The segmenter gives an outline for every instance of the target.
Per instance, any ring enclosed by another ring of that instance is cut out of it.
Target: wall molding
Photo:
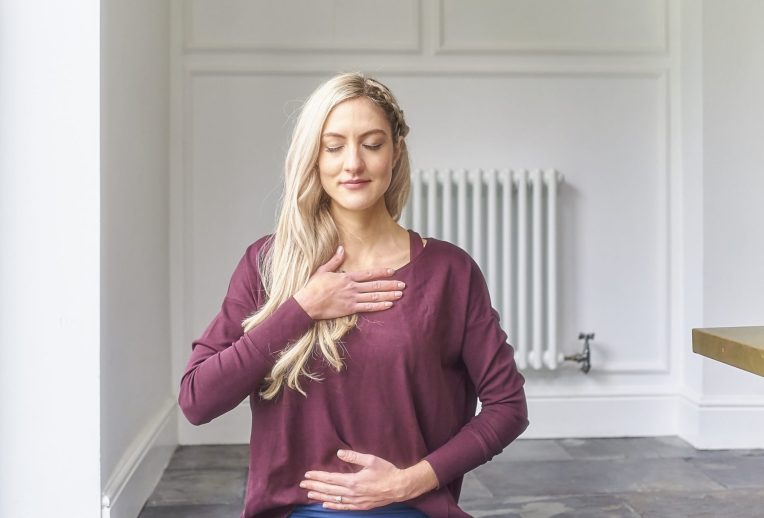
[[[171,0],[170,28],[169,115],[169,161],[168,165],[169,211],[169,227],[168,231],[169,247],[169,296],[170,316],[171,372],[172,380],[180,381],[188,357],[190,345],[186,340],[187,329],[188,307],[186,292],[186,274],[184,266],[187,239],[184,233],[185,200],[186,196],[184,177],[187,155],[184,130],[185,115],[188,111],[187,96],[185,92],[186,74],[183,70],[182,49],[183,30],[181,14],[184,0]],[[178,387],[174,387],[173,394],[178,397]]]
[[[662,0],[661,19],[663,30],[658,43],[651,45],[578,45],[574,44],[562,45],[535,43],[524,44],[496,42],[492,44],[460,45],[450,44],[445,41],[445,0],[439,0],[432,6],[430,14],[436,21],[433,28],[434,54],[441,55],[467,53],[502,53],[539,55],[540,54],[587,54],[600,55],[615,54],[628,56],[641,54],[648,55],[663,55],[670,51],[669,43],[670,37],[670,0]]]
[[[176,447],[177,428],[176,411],[178,407],[174,398],[169,398],[132,441],[119,460],[105,485],[102,493],[101,514],[102,518],[135,518],[159,481]]]
[[[541,40],[534,42],[500,42],[470,45],[445,42],[445,0],[411,0],[406,13],[400,15],[414,18],[414,34],[397,42],[386,42],[382,45],[365,45],[363,39],[349,44],[324,44],[320,42],[301,44],[258,44],[236,36],[224,41],[205,40],[194,35],[194,2],[185,2],[179,5],[177,12],[182,24],[183,39],[180,46],[184,53],[242,53],[283,55],[303,52],[314,55],[319,53],[378,54],[408,55],[417,54],[444,56],[459,54],[503,54],[540,56],[553,54],[562,55],[618,56],[628,58],[638,56],[660,56],[670,52],[670,11],[673,0],[662,0],[657,22],[663,29],[655,42],[640,44],[608,44],[545,43]]]
[[[271,58],[221,54],[217,55],[184,55],[182,61],[184,70],[194,74],[203,72],[226,75],[332,75],[341,71],[358,70],[382,74],[413,76],[435,76],[469,74],[479,76],[530,75],[547,76],[551,75],[578,76],[639,76],[652,77],[667,73],[670,67],[668,58],[646,59],[642,60],[596,59],[575,60],[560,58],[544,59],[478,59],[474,57],[455,56],[448,59],[407,58],[404,63],[399,59],[387,59],[349,56],[339,64],[336,57],[330,58],[312,55],[292,56],[287,61],[281,57]]]
[[[364,41],[360,40],[350,45],[324,45],[317,43],[301,45],[260,45],[242,40],[231,40],[224,43],[195,39],[193,29],[194,19],[193,2],[184,2],[180,4],[179,9],[183,30],[182,48],[184,52],[219,52],[287,54],[303,52],[311,54],[324,53],[374,53],[419,54],[422,50],[422,41],[423,21],[421,0],[409,0],[410,8],[409,14],[415,18],[414,31],[409,41],[400,41],[392,43],[386,42],[384,47],[364,46]]]
[[[670,300],[671,294],[667,287],[655,316],[659,320],[660,340],[665,344],[650,360],[630,361],[615,361],[596,367],[592,374],[637,376],[642,375],[667,375],[671,373],[671,331],[670,326],[672,310],[676,305]],[[536,76],[569,78],[616,77],[645,78],[655,80],[665,103],[669,104],[669,73],[661,68],[635,71],[631,70],[565,71],[542,69],[535,70],[484,71],[487,77],[532,77]],[[194,166],[188,149],[182,149],[183,176],[182,181],[183,197],[180,201],[182,213],[182,232],[184,253],[179,255],[185,263],[180,269],[183,273],[185,286],[190,286],[194,276],[193,240],[194,213],[192,203]],[[181,130],[183,142],[193,142],[193,114],[191,108],[193,104],[195,81],[200,78],[215,77],[237,77],[281,75],[279,71],[223,68],[219,69],[186,70],[182,75],[183,95],[183,109]],[[658,273],[661,279],[660,285],[667,286],[671,275],[671,252],[668,237],[671,225],[669,205],[671,174],[669,160],[663,164],[663,176],[660,192],[660,236],[657,241],[662,249],[655,248],[662,257],[661,268]],[[183,298],[184,329],[188,329],[192,307],[190,297]],[[658,137],[664,140],[657,145],[670,152],[669,128],[665,127]],[[393,74],[404,76],[433,76],[420,70],[408,70],[404,73]],[[303,76],[320,76],[318,72],[302,70],[293,74]],[[666,121],[668,125],[669,110],[664,105]],[[442,72],[441,76],[458,75],[451,72]]]
[[[663,130],[657,137],[663,140],[657,143],[670,153],[669,108],[669,72],[661,68],[635,71],[631,70],[564,71],[542,69],[535,70],[484,70],[481,76],[494,77],[526,77],[541,76],[571,78],[612,77],[646,78],[655,80],[665,104],[660,107],[666,112]],[[660,322],[656,327],[661,330],[659,339],[665,344],[651,360],[629,361],[618,360],[595,366],[591,376],[619,374],[624,375],[666,375],[671,373],[671,332],[670,325],[673,305],[670,290],[666,288],[655,316]],[[240,69],[225,68],[212,70],[204,68],[188,70],[183,73],[184,107],[182,134],[184,141],[193,141],[193,115],[190,108],[193,104],[195,82],[198,78],[215,77],[236,77],[282,75],[280,71],[244,68]],[[663,167],[664,175],[657,205],[660,211],[660,236],[657,241],[663,249],[655,248],[662,256],[659,285],[668,286],[671,275],[671,244],[668,238],[670,231],[670,185],[671,181],[670,160],[665,160]],[[192,206],[193,178],[193,165],[190,155],[184,149],[183,158],[185,173],[183,181],[184,189],[184,214],[182,219],[185,247],[184,262],[185,282],[188,286],[193,277],[193,229],[194,222]],[[418,70],[408,70],[394,75],[411,77],[424,76],[430,77],[434,74]],[[328,70],[320,72],[301,70],[292,72],[300,76],[316,76],[333,73]],[[191,314],[190,300],[187,296],[184,301],[186,318]],[[453,71],[438,74],[442,76],[457,76]]]

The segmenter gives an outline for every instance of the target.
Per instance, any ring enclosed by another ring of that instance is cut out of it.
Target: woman
[[[286,159],[284,193],[275,231],[249,245],[234,271],[220,311],[192,347],[192,354],[180,384],[179,404],[190,423],[200,425],[222,415],[250,396],[252,419],[248,481],[242,518],[339,516],[468,517],[457,505],[464,474],[491,459],[524,431],[528,424],[523,377],[517,370],[483,276],[476,262],[461,248],[432,237],[426,239],[397,223],[410,190],[410,167],[405,138],[409,129],[396,99],[386,86],[358,72],[337,75],[320,86],[306,101],[297,120]],[[478,396],[483,406],[475,417]]]

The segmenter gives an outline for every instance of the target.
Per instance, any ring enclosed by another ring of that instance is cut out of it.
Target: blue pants
[[[412,507],[401,503],[395,503],[369,510],[356,511],[336,510],[323,508],[322,503],[316,503],[307,505],[298,505],[290,515],[290,518],[326,518],[330,516],[353,517],[364,518],[385,518],[389,517],[404,518],[428,518],[426,515]]]

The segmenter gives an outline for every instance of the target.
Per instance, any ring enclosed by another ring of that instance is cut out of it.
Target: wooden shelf
[[[746,327],[696,328],[692,329],[693,352],[707,357],[764,377],[764,326],[750,326]]]

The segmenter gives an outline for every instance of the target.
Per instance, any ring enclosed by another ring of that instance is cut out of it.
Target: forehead
[[[365,97],[358,97],[346,100],[336,105],[330,112],[325,122],[322,133],[332,132],[344,134],[351,133],[360,133],[376,128],[383,129],[385,133],[389,133],[389,123],[383,110],[371,100]]]

